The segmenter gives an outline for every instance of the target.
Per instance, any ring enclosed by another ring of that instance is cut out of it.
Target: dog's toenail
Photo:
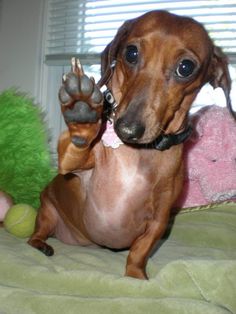
[[[62,79],[63,82],[67,81],[66,80],[66,76],[67,78],[66,74],[63,74]]]

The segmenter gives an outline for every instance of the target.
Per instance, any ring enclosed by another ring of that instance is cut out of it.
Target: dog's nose
[[[131,142],[136,141],[141,138],[144,133],[145,129],[145,128],[142,124],[142,123],[136,121],[132,122],[128,122],[121,118],[117,120],[117,121],[115,124],[115,130],[118,136],[124,141]]]

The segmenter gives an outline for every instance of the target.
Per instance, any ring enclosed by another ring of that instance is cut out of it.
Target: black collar
[[[157,137],[153,142],[144,144],[136,144],[134,145],[143,148],[150,149],[154,149],[162,151],[169,149],[172,146],[177,145],[182,143],[186,140],[188,139],[192,132],[192,126],[188,125],[184,130],[180,132],[175,134],[162,134]],[[104,94],[104,116],[106,120],[109,120],[112,114],[115,110],[117,106],[117,105],[111,92],[108,88],[103,94]]]
[[[153,142],[146,144],[142,145],[147,148],[151,148],[156,149],[162,151],[169,149],[172,146],[177,145],[182,143],[186,140],[188,139],[192,132],[192,126],[190,125],[188,125],[184,130],[178,133],[174,134],[162,134],[157,137]]]

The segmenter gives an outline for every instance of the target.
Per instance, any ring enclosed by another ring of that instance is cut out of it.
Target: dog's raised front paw
[[[93,139],[96,135],[99,128],[103,105],[103,95],[96,84],[94,79],[84,74],[83,68],[78,59],[72,58],[71,62],[72,66],[71,72],[63,76],[62,85],[59,91],[59,98],[61,103],[63,116],[71,134],[71,141],[77,146],[82,146],[91,141],[86,135],[86,128],[90,127],[90,138],[91,136],[91,124],[93,124],[92,128],[94,131],[92,135]],[[94,124],[98,124],[98,128],[94,128]]]

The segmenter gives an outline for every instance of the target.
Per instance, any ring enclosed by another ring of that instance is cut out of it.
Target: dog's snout
[[[115,130],[117,134],[123,141],[132,142],[136,141],[141,138],[144,133],[145,129],[145,128],[142,123],[137,121],[130,122],[123,120],[125,119],[119,118],[121,119],[118,119],[115,125]]]

